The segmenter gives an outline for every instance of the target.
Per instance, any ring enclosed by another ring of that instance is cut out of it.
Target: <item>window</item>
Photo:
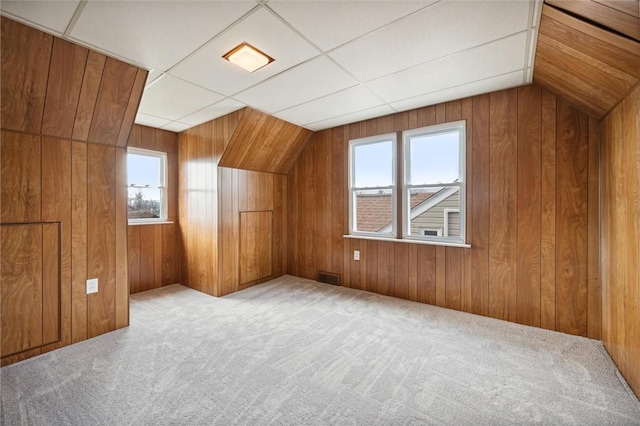
[[[395,222],[396,214],[396,168],[395,163],[397,142],[395,133],[369,138],[365,138],[350,141],[350,233],[355,235],[394,236],[393,228],[391,224]]]
[[[465,243],[465,145],[466,137],[465,120],[406,131],[402,133],[402,140],[398,141],[395,133],[375,137],[351,140],[349,152],[350,160],[349,214],[351,235],[421,240],[455,245]],[[401,212],[396,212],[396,206],[401,206]]]
[[[464,203],[465,139],[465,121],[459,121],[407,131],[403,132],[403,146],[404,150],[403,211],[404,237],[411,238],[458,243],[465,243],[464,224]],[[420,229],[442,229],[441,234],[427,235]]]
[[[128,197],[127,209],[129,222],[155,222],[167,220],[166,173],[166,153],[135,148],[129,148],[127,153]]]

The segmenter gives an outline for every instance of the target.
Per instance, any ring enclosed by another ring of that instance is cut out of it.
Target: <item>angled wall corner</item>
[[[225,167],[280,174],[286,174],[294,164],[313,132],[309,130],[248,107],[240,111],[240,121],[225,146],[219,165]]]
[[[626,96],[640,80],[640,42],[595,25],[590,21],[597,21],[592,15],[594,11],[586,7],[593,3],[594,7],[614,10],[590,1],[577,2],[565,1],[547,2],[555,6],[571,6],[571,14],[547,5],[543,6],[537,43],[533,77],[534,83],[565,99],[580,110],[597,119],[601,119]],[[585,20],[575,16],[574,6],[580,9]]]
[[[3,333],[0,364],[6,365],[129,325],[128,297],[126,183],[126,146],[141,97],[147,71],[101,54],[9,19],[1,17],[1,106],[0,171],[1,176],[0,197],[1,252],[13,254],[2,259],[0,294],[3,303],[0,323]],[[29,277],[29,270],[13,268],[21,256],[42,270],[42,285],[21,286]],[[99,293],[86,295],[85,281],[89,278],[99,278]],[[41,245],[29,245],[22,235],[32,236],[43,234]],[[59,255],[51,256],[57,246]],[[28,298],[21,293],[28,288]],[[25,319],[32,326],[25,327]]]

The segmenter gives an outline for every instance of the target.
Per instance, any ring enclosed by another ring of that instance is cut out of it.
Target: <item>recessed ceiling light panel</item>
[[[274,61],[275,60],[263,52],[247,43],[244,42],[224,55],[223,58],[249,72],[254,72]]]

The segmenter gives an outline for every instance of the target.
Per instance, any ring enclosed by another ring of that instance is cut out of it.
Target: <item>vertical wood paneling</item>
[[[2,111],[1,184],[2,226],[10,222],[39,226],[42,230],[41,247],[41,297],[29,301],[40,305],[43,346],[8,356],[2,351],[3,366],[128,324],[126,208],[124,149],[106,151],[98,146],[85,144],[92,126],[102,134],[128,133],[116,111],[130,109],[133,87],[123,76],[103,76],[107,57],[2,17]],[[85,294],[86,279],[99,277],[99,292],[89,297]],[[124,65],[137,73],[139,69],[110,58],[110,62],[116,69]],[[3,260],[11,242],[2,243]],[[110,138],[97,141],[113,145],[116,139]],[[20,306],[24,311],[34,312],[34,306]],[[11,334],[3,318],[2,331]],[[114,88],[117,93],[127,91],[126,98],[113,93]]]
[[[51,271],[49,275],[55,274],[55,292],[44,296],[51,312],[55,312],[56,318],[59,312],[62,322],[50,327],[60,327],[61,333],[60,342],[42,349],[46,351],[71,343],[72,314],[71,309],[72,282],[71,278],[72,256],[72,223],[71,219],[72,199],[72,155],[71,142],[67,140],[48,138],[44,137],[42,141],[42,218],[43,222],[60,222],[55,231],[56,235],[55,242],[56,247],[45,248],[46,259],[51,263],[47,266]],[[46,255],[55,252],[54,256]],[[54,240],[50,236],[49,243]],[[54,339],[44,339],[49,342]],[[59,231],[59,242],[57,235]]]
[[[60,299],[62,298],[60,282],[61,276],[60,247],[60,227],[58,223],[48,223],[42,225],[42,240],[41,244],[42,260],[42,344],[53,343],[61,340],[61,313],[62,304]]]
[[[143,226],[130,226],[128,230],[128,267],[129,289],[131,294],[139,292],[141,288],[141,253],[140,230]]]
[[[252,211],[250,212],[240,212],[240,285],[244,285],[258,280],[270,277],[272,274],[272,211]]]
[[[541,232],[540,228],[541,206],[541,94],[540,90],[533,86],[527,86],[518,88],[517,184],[517,258],[516,321],[522,324],[540,327],[540,291],[541,257],[540,250]]]
[[[1,33],[2,45],[0,65],[2,78],[1,105],[1,116],[2,128],[39,134],[41,130],[46,90],[53,39],[52,36],[1,16]]]
[[[638,271],[640,260],[640,123],[637,116],[640,110],[640,85],[632,92],[601,121],[601,203],[602,213],[600,251],[601,249],[602,285],[602,337],[607,350],[634,392],[640,396],[640,308],[640,275]],[[589,290],[594,286],[590,283]]]
[[[510,321],[516,321],[516,255],[517,231],[517,89],[492,93],[490,97],[490,201],[489,252],[489,316]]]
[[[471,158],[473,164],[472,179],[474,183],[472,190],[473,202],[471,219],[472,223],[471,238],[473,249],[471,255],[471,271],[473,278],[471,290],[470,312],[488,316],[489,279],[489,239],[490,217],[490,139],[489,130],[490,98],[489,94],[473,98],[473,124],[471,129],[473,141],[473,147],[471,153],[467,152],[467,158]]]
[[[540,326],[552,330],[556,330],[556,169],[557,165],[556,158],[556,97],[545,91],[542,91],[542,108],[541,121],[542,129],[541,152],[542,167],[541,172],[541,222],[540,226],[541,234],[540,249],[541,253],[541,288],[540,307],[541,311]]]
[[[602,291],[600,283],[600,219],[599,215],[600,207],[600,189],[599,185],[600,175],[600,139],[599,124],[597,120],[589,118],[588,174],[587,239],[587,296],[588,300],[587,313],[587,337],[595,339],[601,339],[602,312]]]
[[[88,179],[88,197],[87,264],[88,278],[99,278],[99,292],[88,296],[88,336],[93,337],[115,329],[115,256],[116,238],[115,234],[116,216],[115,208],[116,188],[116,179],[115,148],[106,146],[89,144],[87,158],[88,168],[91,172]]]
[[[586,115],[576,110],[560,99],[557,106],[557,167],[556,171],[558,189],[556,193],[557,198],[556,233],[556,326],[559,331],[586,336],[587,326],[587,218],[588,120]]]
[[[156,246],[155,241],[155,226],[151,225],[139,225],[140,243],[140,286],[138,291],[143,291],[155,288],[155,260],[156,256],[155,249]]]
[[[315,271],[328,263],[335,253],[341,254],[343,262],[331,262],[331,272],[344,276],[343,285],[557,330],[556,321],[561,310],[576,315],[585,331],[590,316],[597,318],[596,302],[587,306],[589,317],[572,311],[582,309],[580,304],[556,301],[556,296],[571,292],[572,270],[586,268],[588,245],[577,246],[571,256],[556,255],[566,251],[559,243],[558,229],[568,220],[562,210],[566,204],[587,203],[587,185],[594,192],[594,186],[586,180],[589,161],[594,162],[587,144],[597,142],[596,126],[585,126],[580,123],[586,116],[566,104],[565,115],[578,117],[577,121],[561,121],[562,114],[556,114],[556,98],[535,85],[493,93],[352,124],[316,133],[289,172],[287,180],[288,202],[288,273],[315,279]],[[348,205],[336,209],[336,199],[347,199],[348,139],[430,125],[456,119],[467,119],[467,241],[472,248],[460,248],[342,238],[346,229]],[[572,213],[575,222],[582,222],[592,236],[597,235],[598,211],[589,203],[590,209]],[[342,165],[341,183],[336,181],[337,165]],[[360,251],[361,261],[352,260],[355,249]],[[593,273],[594,281],[590,286],[597,297],[597,282]],[[569,148],[577,155],[569,155]]]
[[[120,134],[127,106],[130,99],[138,68],[111,58],[107,58],[99,90],[97,96],[96,107],[93,114],[88,141],[110,145],[116,145]]]
[[[0,161],[0,180],[3,184],[0,186],[1,210],[0,218],[3,223],[20,222],[36,222],[41,220],[41,172],[40,168],[41,154],[40,137],[27,135],[11,132],[2,131],[0,143],[0,149],[2,153]]]
[[[129,97],[118,135],[116,145],[122,147],[126,147],[131,132],[133,123],[138,110],[148,73],[148,70],[137,69],[136,74]]]
[[[287,179],[282,175],[220,167],[217,163],[241,119],[243,112],[236,112],[180,133],[178,147],[178,191],[181,239],[185,260],[182,264],[182,283],[215,296],[221,296],[260,282],[271,276],[278,276],[286,271],[286,214]],[[264,219],[248,229],[246,224],[241,237],[241,215],[267,212],[271,216],[268,232],[254,233],[256,226],[261,229],[268,228]],[[241,251],[255,261],[252,267],[240,260]],[[268,269],[269,275],[262,276]]]
[[[0,227],[1,242],[3,250],[1,261],[1,290],[2,294],[0,315],[3,326],[1,341],[1,351],[4,356],[31,349],[38,348],[42,344],[43,332],[42,314],[43,304],[42,274],[43,262],[42,244],[43,234],[42,225],[26,225],[4,226]]]
[[[88,49],[73,44],[59,38],[54,37],[44,111],[42,134],[68,139],[72,137],[73,130],[88,53]]]
[[[87,140],[89,136],[90,126],[93,118],[98,92],[106,61],[106,56],[93,51],[89,51],[83,77],[82,84],[74,125],[72,137],[77,140]]]
[[[127,234],[127,182],[126,178],[127,174],[126,153],[126,149],[115,149],[115,214],[115,329],[129,326],[129,295],[128,270],[128,258],[127,247],[128,243]]]
[[[128,249],[129,253],[129,292],[134,293],[180,282],[181,263],[183,259],[182,252],[182,243],[177,223],[165,223],[161,224],[128,225],[129,239]],[[128,140],[128,146],[153,150],[167,153],[167,168],[166,172],[167,186],[167,221],[178,222],[178,206],[179,202],[178,185],[178,154],[177,133],[135,124]],[[141,239],[141,231],[145,239],[143,247]]]
[[[72,246],[72,343],[87,339],[88,325],[86,286],[85,281],[88,276],[87,262],[88,238],[88,145],[80,142],[72,142],[72,202],[71,206]]]

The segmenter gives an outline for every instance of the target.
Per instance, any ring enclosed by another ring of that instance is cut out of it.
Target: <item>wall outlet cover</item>
[[[90,294],[97,293],[98,291],[98,278],[92,278],[94,279],[90,279],[86,280],[86,294]]]
[[[354,250],[354,260],[360,260],[360,251],[358,250]]]

